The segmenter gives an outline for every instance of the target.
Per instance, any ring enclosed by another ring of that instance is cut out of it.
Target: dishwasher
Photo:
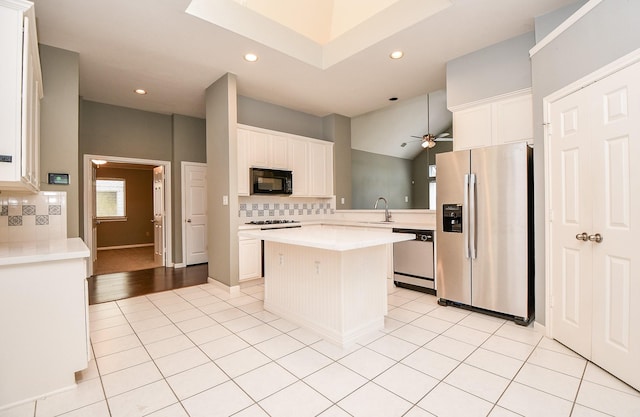
[[[393,253],[394,283],[396,286],[424,292],[436,295],[434,267],[434,234],[433,230],[399,229],[394,228],[393,233],[412,233],[417,236],[414,240],[399,242],[393,244]]]

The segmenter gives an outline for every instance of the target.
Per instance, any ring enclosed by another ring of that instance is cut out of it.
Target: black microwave
[[[292,172],[290,171],[266,169],[255,168],[251,168],[250,177],[251,175],[251,194],[265,194],[288,195],[292,195]]]

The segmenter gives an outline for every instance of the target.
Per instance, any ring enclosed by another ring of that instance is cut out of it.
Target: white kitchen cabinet
[[[288,144],[289,166],[292,172],[293,184],[293,196],[309,196],[308,158],[309,154],[309,150],[308,141],[296,138],[289,138]]]
[[[238,256],[239,260],[239,274],[238,279],[240,281],[258,278],[262,277],[262,256],[261,241],[258,239],[244,238],[240,237],[239,240],[239,252]]]
[[[87,368],[90,355],[86,269],[86,260],[89,256],[89,250],[80,238],[72,238],[37,242],[0,243],[0,292],[2,299],[0,306],[0,327],[2,331],[2,354],[0,358],[0,409],[75,387],[75,373]]]
[[[331,197],[333,193],[333,143],[325,141],[261,129],[248,126],[238,127],[238,195],[245,196],[250,195],[250,186],[249,169],[253,167],[288,170],[293,171],[293,197]]]
[[[275,135],[256,131],[248,130],[249,158],[249,163],[250,167],[266,168],[271,169],[288,169],[287,146],[287,138],[282,136]]]
[[[40,123],[40,100],[43,94],[42,81],[35,23],[35,16],[32,3],[20,0],[0,0],[0,73],[0,78],[3,84],[2,94],[0,98],[0,189],[38,192],[39,186],[39,145]]]
[[[532,96],[529,91],[520,91],[513,94],[506,95],[474,105],[465,105],[452,108],[453,114],[453,132],[454,140],[453,144],[454,150],[461,150],[517,142],[523,142],[532,141],[533,135]]]
[[[308,164],[309,168],[308,174],[309,182],[309,193],[311,196],[322,197],[332,196],[333,192],[333,144],[329,142],[321,143],[318,141],[309,142],[308,154],[309,158]]]

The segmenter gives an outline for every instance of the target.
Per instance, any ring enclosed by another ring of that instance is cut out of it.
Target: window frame
[[[96,220],[103,222],[108,222],[127,221],[127,193],[126,180],[125,178],[109,177],[96,177],[96,184],[95,189],[96,197],[95,201],[96,209]],[[123,215],[119,216],[100,216],[97,214],[98,210],[98,181],[117,181],[122,182],[123,206]]]

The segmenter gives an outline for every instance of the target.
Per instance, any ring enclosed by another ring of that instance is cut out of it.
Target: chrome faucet
[[[385,205],[385,218],[384,222],[391,222],[391,214],[388,209],[388,204],[387,200],[383,197],[378,197],[374,205],[374,209],[377,209],[378,203],[380,200],[384,201]]]

